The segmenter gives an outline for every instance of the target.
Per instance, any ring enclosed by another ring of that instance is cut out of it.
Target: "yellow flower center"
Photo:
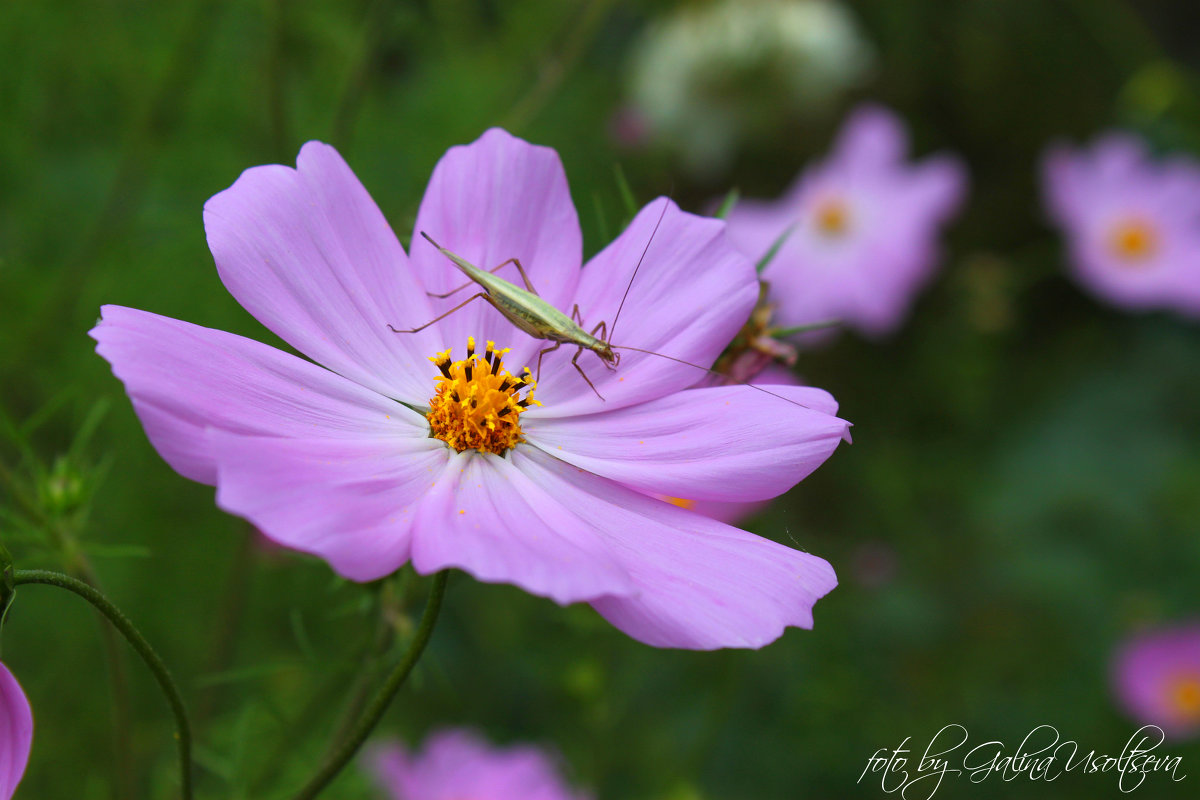
[[[1157,252],[1159,245],[1159,235],[1157,229],[1145,219],[1133,217],[1121,221],[1111,229],[1109,244],[1114,254],[1128,265],[1140,266]]]
[[[485,354],[475,355],[475,341],[472,336],[468,341],[466,359],[452,362],[450,349],[429,358],[442,373],[437,378],[436,394],[430,399],[430,410],[426,415],[433,437],[440,439],[459,452],[471,449],[502,455],[523,439],[518,417],[531,405],[542,405],[534,399],[533,390],[536,384],[527,366],[519,378],[506,371],[502,358],[510,349],[497,350],[491,341],[487,342]],[[522,389],[527,389],[523,398],[518,394]]]
[[[1200,722],[1200,673],[1189,673],[1175,676],[1168,684],[1168,689],[1171,706],[1181,721],[1194,722]]]
[[[819,202],[815,210],[815,222],[818,232],[829,238],[838,238],[846,233],[850,224],[850,210],[844,201],[838,197],[828,197]]]
[[[691,509],[695,506],[696,500],[674,497],[663,497],[664,500],[669,503],[685,509]]]

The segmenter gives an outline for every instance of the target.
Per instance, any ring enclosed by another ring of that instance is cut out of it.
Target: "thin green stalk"
[[[406,653],[390,674],[350,734],[331,756],[320,770],[296,796],[294,800],[314,800],[351,760],[374,729],[421,656],[432,634],[444,596],[448,573],[444,570],[434,576],[432,588],[418,628]]]
[[[84,599],[109,620],[117,631],[121,633],[152,672],[164,693],[174,715],[176,723],[176,735],[180,760],[182,800],[192,800],[191,769],[191,730],[186,710],[180,693],[163,661],[131,622],[118,608],[93,586],[65,574],[46,570],[17,570],[13,575],[13,585],[39,584],[53,586],[68,590]]]
[[[307,736],[320,722],[327,708],[335,702],[344,689],[345,675],[339,670],[332,674],[324,685],[318,688],[297,715],[293,716],[276,741],[257,776],[250,785],[247,797],[262,797],[267,795],[268,787],[275,785],[279,774],[290,756],[298,750]]]
[[[232,662],[249,592],[255,569],[256,531],[248,523],[233,557],[224,589],[221,593],[221,610],[216,616],[217,622],[213,629],[213,637],[209,649],[211,657],[205,673],[217,674],[229,669]],[[216,707],[225,689],[219,685],[214,685],[201,695],[194,710],[194,719],[198,728],[202,728]]]
[[[527,125],[542,111],[591,44],[606,18],[613,0],[592,0],[575,13],[568,23],[560,45],[556,52],[548,49],[541,58],[537,77],[532,87],[522,96],[502,119],[501,127],[511,131],[518,131]]]
[[[371,639],[360,661],[364,666],[359,672],[349,693],[340,718],[335,728],[335,732],[328,745],[325,755],[332,754],[343,741],[351,734],[371,695],[371,689],[380,672],[380,665],[394,641],[394,629],[389,620],[385,602],[382,596],[387,590],[387,586],[380,586],[373,604],[374,610],[377,618],[375,628],[371,635]]]
[[[117,798],[133,797],[135,779],[133,759],[129,682],[125,662],[121,659],[120,642],[112,627],[106,624],[101,614],[97,612],[96,619],[104,644],[112,697],[112,710],[115,758],[113,767],[117,779],[113,794]],[[67,527],[46,519],[45,524],[67,562],[66,567],[68,573],[102,592],[98,574],[76,540]]]
[[[348,74],[335,105],[331,127],[330,140],[344,155],[349,150],[357,117],[373,76],[373,68],[377,59],[379,47],[387,35],[388,15],[395,10],[392,4],[382,0],[373,0],[367,8],[361,28],[358,46],[352,55]]]

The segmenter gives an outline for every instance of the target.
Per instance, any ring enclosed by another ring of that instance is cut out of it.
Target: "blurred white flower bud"
[[[678,151],[689,169],[699,175],[713,175],[725,167],[738,146],[749,140],[775,134],[807,118],[823,116],[847,90],[863,83],[875,58],[849,12],[835,0],[725,0],[717,3],[686,7],[650,25],[633,52],[631,68],[631,107],[622,112],[624,119],[633,118],[648,138]]]

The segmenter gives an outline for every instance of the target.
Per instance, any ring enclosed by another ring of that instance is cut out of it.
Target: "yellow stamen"
[[[541,405],[533,396],[535,384],[528,367],[520,377],[515,377],[506,370],[502,358],[510,349],[497,350],[490,340],[483,355],[475,355],[475,339],[468,338],[467,359],[451,361],[451,349],[430,357],[441,373],[437,378],[436,394],[430,399],[430,410],[426,415],[433,437],[440,439],[459,452],[471,449],[502,455],[523,439],[518,417],[531,405]],[[517,393],[526,390],[523,398]]]
[[[1121,221],[1112,228],[1109,241],[1110,247],[1116,256],[1130,266],[1141,266],[1155,254],[1159,247],[1159,235],[1157,229],[1147,220],[1137,217],[1131,217]]]
[[[663,497],[664,500],[669,503],[685,509],[692,509],[695,505],[696,501],[691,499],[672,497]]]
[[[828,197],[819,202],[814,212],[816,228],[818,232],[829,238],[838,238],[846,233],[850,225],[850,210],[844,201],[838,197]]]
[[[1181,674],[1168,682],[1168,689],[1171,706],[1181,721],[1194,722],[1200,721],[1200,672]]]

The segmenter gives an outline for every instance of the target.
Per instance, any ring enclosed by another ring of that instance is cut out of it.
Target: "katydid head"
[[[615,370],[620,362],[620,353],[612,348],[607,341],[600,340],[591,349],[597,355],[609,370]]]

